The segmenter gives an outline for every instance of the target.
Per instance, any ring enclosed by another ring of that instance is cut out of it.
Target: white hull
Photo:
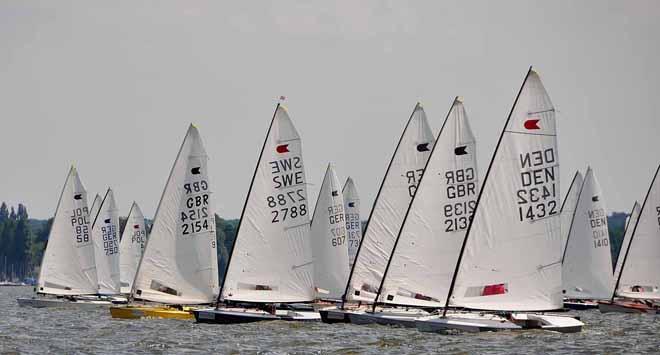
[[[415,320],[421,317],[429,316],[429,313],[422,310],[416,309],[385,308],[375,311],[377,312],[365,311],[354,311],[347,313],[349,321],[353,324],[360,325],[374,324],[400,326],[411,328],[415,328]]]
[[[415,323],[418,330],[425,332],[437,332],[441,333],[451,331],[474,332],[472,333],[487,331],[524,330],[539,329],[567,333],[580,332],[584,324],[573,317],[531,313],[513,313],[510,317],[506,318],[495,314],[473,313],[452,313],[446,316],[448,317],[434,316],[417,319]]]
[[[274,314],[257,309],[237,308],[222,308],[216,309],[211,308],[209,309],[193,310],[196,321],[200,323],[233,324],[278,320],[291,321],[320,321],[322,316],[316,311],[289,310],[281,309],[276,310]]]
[[[18,305],[22,307],[45,308],[64,308],[68,307],[85,308],[94,308],[111,306],[113,303],[109,301],[101,300],[87,300],[83,299],[79,300],[72,300],[60,298],[40,298],[36,297],[34,298],[17,298]]]

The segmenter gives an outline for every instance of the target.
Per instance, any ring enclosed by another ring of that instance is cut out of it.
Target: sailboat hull
[[[255,322],[279,320],[288,321],[320,321],[321,319],[319,312],[311,311],[280,309],[276,310],[275,314],[256,309],[240,308],[221,308],[217,309],[208,309],[196,310],[193,312],[195,318],[198,323],[230,324],[252,323]]]
[[[360,325],[375,324],[416,328],[415,319],[422,317],[429,316],[428,312],[418,309],[390,308],[383,308],[374,312],[352,312],[348,314],[349,319],[352,324]]]
[[[526,313],[513,313],[507,318],[494,314],[472,313],[459,313],[457,314],[451,314],[446,317],[434,316],[421,318],[416,320],[415,324],[418,330],[424,332],[435,332],[442,333],[454,331],[475,333],[487,331],[510,331],[533,330],[531,329],[554,331],[564,333],[571,333],[580,332],[584,324],[576,318],[566,316]]]
[[[323,323],[333,324],[338,323],[350,323],[349,314],[353,311],[336,308],[328,308],[319,310],[320,316]]]
[[[188,320],[192,320],[194,317],[192,313],[192,308],[187,307],[177,308],[166,306],[115,306],[110,308],[110,313],[112,318],[121,319],[135,319],[148,318],[169,319]]]
[[[648,305],[640,303],[625,301],[617,301],[613,302],[598,302],[598,308],[601,313],[642,313],[657,314],[659,309],[650,307]]]
[[[563,302],[564,308],[565,308],[573,310],[584,310],[595,309],[599,307],[597,302],[593,301],[571,300],[566,300]]]
[[[71,307],[80,308],[94,308],[111,306],[113,304],[109,301],[99,300],[78,300],[72,301],[67,299],[57,298],[43,298],[36,297],[32,298],[17,298],[18,305],[22,307],[45,308],[67,308]]]

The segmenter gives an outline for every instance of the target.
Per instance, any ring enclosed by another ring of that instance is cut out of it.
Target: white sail
[[[243,211],[222,288],[221,299],[257,302],[291,302],[310,301],[315,299],[311,242],[309,238],[310,207],[307,198],[307,186],[302,155],[301,139],[284,107],[279,105],[276,109],[259,158]]]
[[[344,292],[349,272],[348,251],[348,243],[346,233],[346,226],[344,218],[344,203],[343,196],[340,190],[340,184],[332,164],[328,164],[315,207],[311,223],[311,230],[312,250],[314,262],[314,282],[317,299],[329,299],[340,300]]]
[[[606,207],[602,190],[591,168],[588,168],[580,190],[578,202],[571,225],[562,267],[562,277],[564,297],[571,299],[583,299],[600,300],[609,299],[614,286]]]
[[[89,212],[87,201],[87,194],[76,169],[72,167],[68,174],[56,209],[41,267],[38,283],[38,292],[47,294],[68,295],[97,294],[93,246],[90,235]]]
[[[469,124],[463,103],[457,98],[454,102],[436,141],[427,166],[409,210],[388,268],[378,302],[408,305],[434,307],[444,307],[462,243],[475,207],[478,190],[476,151],[476,142]]]
[[[372,302],[375,298],[395,241],[401,227],[405,215],[434,144],[434,137],[421,104],[418,103],[409,119],[398,144],[384,178],[369,219],[363,239],[350,276],[346,296],[346,300],[365,301]]]
[[[121,294],[130,293],[135,276],[146,242],[147,236],[145,223],[143,214],[136,202],[133,202],[127,218],[126,224],[120,242],[120,274]]]
[[[92,231],[91,236],[94,246],[94,252],[97,275],[98,294],[107,295],[113,295],[120,293],[119,247],[119,217],[118,210],[112,189],[108,189],[104,198],[98,208],[98,212],[96,216],[92,221]]]
[[[660,299],[660,251],[660,181],[657,170],[642,207],[638,219],[633,229],[627,253],[624,257],[619,284],[616,294],[623,297],[633,298]]]
[[[218,289],[218,280],[214,206],[211,198],[212,190],[208,175],[208,158],[198,130],[194,125],[190,125],[172,169],[155,215],[152,230],[139,265],[133,287],[133,297],[140,299],[169,304],[206,304],[214,302]]]
[[[349,177],[346,181],[342,189],[342,195],[343,193],[346,227],[346,233],[348,240],[349,269],[353,265],[362,237],[362,228],[360,216],[360,202],[358,192],[353,179]]]
[[[100,207],[103,200],[101,196],[98,194],[96,194],[94,199],[89,209],[90,211],[89,215],[90,229],[91,231],[91,225],[96,217],[98,213]]]
[[[617,259],[614,273],[614,277],[617,278],[620,273],[624,257],[629,247],[631,234],[638,220],[641,208],[640,204],[636,200],[629,216],[625,226],[624,235]]]
[[[565,252],[565,248],[574,214],[575,209],[577,205],[581,187],[584,180],[580,171],[576,171],[562,204],[560,211],[561,215],[562,245],[562,256]]]
[[[503,132],[483,183],[474,217],[469,229],[450,304],[475,309],[523,311],[560,309],[563,305],[561,274],[561,231],[559,197],[559,171],[555,116],[555,110],[536,72],[530,69]]]

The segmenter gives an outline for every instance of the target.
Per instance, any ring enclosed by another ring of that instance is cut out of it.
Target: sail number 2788
[[[305,203],[306,199],[303,189],[296,189],[283,193],[266,197],[266,202],[269,208],[271,208],[271,214],[272,218],[271,223],[276,223],[306,215],[307,213],[307,207]]]

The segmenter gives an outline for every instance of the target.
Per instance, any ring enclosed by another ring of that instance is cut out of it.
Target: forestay
[[[561,217],[562,243],[562,255],[565,255],[566,240],[567,242],[574,213],[577,205],[580,192],[584,179],[580,171],[576,171],[565,197],[562,203],[560,211]]]
[[[573,217],[562,267],[562,279],[564,291],[564,297],[571,299],[598,299],[602,300],[609,299],[614,286],[606,207],[602,190],[591,168],[587,168],[583,184],[580,190],[578,202]]]
[[[38,293],[61,295],[72,295],[93,294],[97,293],[96,280],[96,272],[94,264],[94,250],[90,236],[89,211],[87,203],[87,194],[76,169],[72,167],[69,172],[59,199],[41,266],[38,284]]]
[[[132,288],[133,281],[146,243],[147,236],[143,213],[135,201],[133,201],[120,242],[120,275],[121,293],[129,293]]]
[[[370,215],[364,236],[355,260],[347,288],[345,300],[374,302],[380,284],[396,238],[402,225],[405,214],[413,197],[434,143],[434,137],[422,106],[418,103],[415,107],[403,132],[387,170]]]
[[[190,125],[169,176],[155,215],[151,234],[146,244],[133,286],[133,297],[168,304],[207,304],[213,302],[218,292],[218,280],[214,206],[211,198],[212,190],[207,170],[208,158],[197,127]]]
[[[660,182],[658,176],[657,170],[641,209],[639,217],[634,227],[629,244],[628,253],[624,257],[617,295],[630,298],[660,299],[660,251]]]
[[[453,103],[437,138],[423,176],[420,182],[404,222],[384,280],[378,302],[429,307],[443,307],[444,305],[464,236],[475,207],[478,189],[476,154],[476,142],[469,124],[463,103],[457,98]]]
[[[617,259],[614,273],[614,277],[617,278],[620,273],[624,257],[629,247],[631,234],[638,220],[641,208],[640,204],[636,200],[629,216],[625,226],[624,235]]]
[[[90,227],[90,231],[92,226],[91,223],[93,222],[97,215],[102,202],[102,197],[98,194],[96,194],[91,206],[89,209],[90,211],[89,215]]]
[[[221,299],[257,302],[295,302],[310,301],[315,298],[313,277],[314,273],[310,235],[310,209],[307,199],[307,186],[302,154],[301,139],[284,107],[279,105],[276,109],[263,146],[246,200],[222,288]]]
[[[339,300],[343,294],[349,273],[348,244],[346,234],[346,226],[344,218],[344,203],[343,196],[340,192],[340,184],[332,164],[328,164],[315,207],[311,223],[311,234],[314,265],[314,282],[317,299],[324,299]]]
[[[508,119],[483,183],[474,217],[468,232],[450,304],[474,309],[523,311],[532,310],[554,310],[562,307],[561,258],[561,226],[559,210],[559,170],[555,121],[555,110],[536,72],[530,69]]]
[[[349,268],[353,265],[358,249],[362,239],[362,228],[360,216],[360,201],[356,186],[352,178],[348,177],[343,187],[342,192],[344,200],[344,204],[346,227],[346,233],[348,240],[348,246]]]
[[[104,295],[113,295],[120,293],[119,247],[119,216],[113,191],[109,188],[99,207],[98,213],[92,221],[92,238],[94,246],[94,252],[97,275],[98,293]]]

